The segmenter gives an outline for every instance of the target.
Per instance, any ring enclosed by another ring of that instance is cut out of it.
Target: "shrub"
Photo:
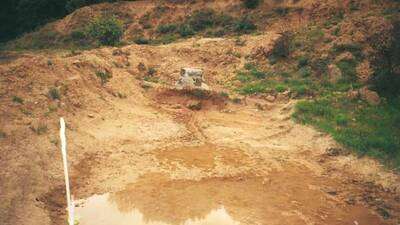
[[[106,84],[112,77],[111,73],[107,71],[97,71],[96,74],[96,76],[100,78],[101,82],[102,85]]]
[[[319,58],[312,61],[311,66],[312,70],[319,76],[327,72],[329,62],[328,59]]]
[[[154,76],[157,72],[157,70],[153,67],[149,67],[147,73],[148,76]]]
[[[237,76],[236,74],[236,79],[243,83],[245,83],[251,81],[251,77],[246,73],[244,72],[238,72]]]
[[[305,85],[297,85],[292,87],[293,92],[294,92],[301,96],[304,95],[308,94],[310,92],[309,88]]]
[[[191,26],[186,24],[181,25],[178,29],[178,32],[181,37],[187,37],[191,36],[195,34],[195,32]]]
[[[168,34],[161,36],[161,38],[159,38],[159,39],[155,41],[155,43],[168,44],[176,41],[177,40],[177,36],[173,34]]]
[[[235,22],[234,27],[234,31],[239,34],[244,34],[249,33],[257,29],[257,26],[246,16],[239,19],[239,20]]]
[[[274,11],[277,15],[281,16],[285,16],[289,13],[290,9],[291,8],[285,7],[278,7],[274,9]]]
[[[251,75],[258,79],[262,79],[266,77],[266,73],[258,70],[256,69],[254,69],[250,71]]]
[[[249,9],[254,9],[258,7],[262,1],[263,0],[242,0],[245,7]]]
[[[81,41],[81,40],[86,38],[86,35],[84,31],[80,30],[73,30],[70,35],[70,37],[71,37],[73,41]]]
[[[89,43],[88,36],[87,38],[87,33],[83,30],[74,30],[70,33],[70,37],[72,41],[72,42],[80,46],[88,45]]]
[[[275,86],[275,90],[280,93],[286,91],[287,90],[287,86],[283,85],[284,84],[279,84]]]
[[[204,9],[206,10],[196,11],[193,13],[194,14],[190,16],[188,20],[190,26],[196,31],[201,31],[209,27],[212,27],[214,24],[216,14],[214,10],[210,9]]]
[[[119,43],[121,38],[122,38],[123,33],[123,29],[122,22],[117,19],[113,17],[105,17],[103,18],[99,18],[93,21],[88,25],[87,30],[88,35],[103,45],[107,45],[114,46]]]
[[[307,56],[300,56],[298,59],[298,68],[301,68],[307,66],[309,64],[309,60]]]
[[[151,43],[150,42],[150,40],[142,36],[138,36],[140,37],[135,37],[133,41],[135,41],[133,42],[139,45],[143,45]]]
[[[177,27],[177,25],[172,23],[170,24],[162,24],[157,27],[157,32],[163,34],[172,33],[176,31]]]
[[[359,10],[359,6],[357,2],[354,0],[350,0],[349,5],[349,9],[352,11]]]
[[[225,98],[229,98],[229,94],[228,93],[224,91],[220,91],[219,94],[220,97]]]
[[[58,89],[59,88],[53,87],[49,89],[48,94],[49,97],[54,100],[62,98],[61,97],[61,95]]]
[[[20,97],[16,96],[13,96],[12,99],[12,101],[16,103],[23,104],[24,100]]]
[[[215,24],[219,26],[228,27],[232,25],[235,19],[236,18],[234,18],[228,14],[222,13],[221,13],[217,15],[216,14],[214,20]]]
[[[299,69],[299,73],[301,77],[309,77],[312,73],[309,67],[303,67]]]
[[[251,63],[246,63],[244,66],[245,69],[247,70],[251,70],[256,69],[255,65]]]
[[[288,32],[284,32],[283,34],[282,32],[282,37],[277,41],[272,51],[272,55],[271,53],[272,58],[278,59],[281,58],[285,58],[289,56],[290,52],[290,47],[292,35]]]

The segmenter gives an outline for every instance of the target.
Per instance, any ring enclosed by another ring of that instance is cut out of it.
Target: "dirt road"
[[[220,88],[220,84],[229,79],[228,74],[243,65],[244,59],[220,52],[228,47],[244,54],[262,38],[248,37],[248,47],[234,47],[233,43],[219,39],[191,40],[167,46],[156,47],[127,46],[122,55],[112,49],[102,49],[85,52],[76,56],[63,56],[47,53],[39,57],[23,56],[1,65],[3,87],[14,90],[20,85],[19,94],[27,99],[23,106],[8,102],[2,105],[1,127],[8,135],[0,141],[2,146],[1,173],[2,221],[6,224],[65,224],[66,219],[62,168],[57,139],[58,116],[65,116],[68,125],[67,136],[72,178],[72,193],[77,200],[76,211],[80,225],[174,224],[266,224],[339,224],[397,224],[400,218],[399,177],[370,159],[356,157],[344,150],[328,136],[308,127],[293,123],[290,117],[295,101],[283,99],[272,103],[257,97],[249,97],[236,104],[216,94],[208,98],[199,99],[195,96],[164,88],[145,88],[132,69],[140,62],[157,65],[160,79],[166,83],[175,78],[182,65],[196,65],[206,69],[206,79],[213,88]],[[36,122],[35,116],[42,115],[51,102],[43,93],[48,85],[66,83],[68,87],[58,104],[57,112],[42,119],[48,124],[48,132],[42,136],[32,132]],[[113,77],[105,87],[100,85],[93,72],[101,64],[113,71]],[[200,101],[202,106],[197,112],[185,107],[190,101]],[[21,107],[29,107],[31,101],[33,114],[29,117],[21,112]],[[31,89],[24,83],[29,77],[33,83]],[[3,93],[2,98],[7,99],[13,93]],[[45,66],[50,57],[53,64]],[[26,71],[35,71],[43,76]]]

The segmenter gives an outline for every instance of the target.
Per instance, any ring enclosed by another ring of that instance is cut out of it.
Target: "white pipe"
[[[71,198],[70,189],[69,176],[68,171],[67,158],[66,143],[65,126],[65,122],[63,118],[60,118],[60,130],[61,148],[63,160],[64,172],[65,177],[66,193],[68,209],[68,221],[69,225],[74,225],[74,210],[73,199]]]

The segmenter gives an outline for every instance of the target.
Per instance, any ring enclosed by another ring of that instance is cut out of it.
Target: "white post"
[[[60,130],[61,148],[63,160],[64,172],[65,177],[66,193],[68,209],[68,221],[69,225],[74,225],[74,208],[73,201],[71,197],[70,190],[69,178],[67,160],[66,142],[65,127],[65,122],[63,118],[60,118]]]

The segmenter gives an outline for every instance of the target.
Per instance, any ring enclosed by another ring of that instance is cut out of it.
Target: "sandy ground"
[[[128,224],[120,216],[121,212],[134,212],[139,224],[316,224],[398,224],[400,220],[399,177],[373,160],[329,149],[342,148],[327,135],[293,122],[290,117],[295,101],[285,99],[271,103],[257,97],[248,97],[240,103],[234,103],[216,94],[204,99],[161,87],[143,88],[142,73],[136,66],[140,63],[157,68],[160,85],[173,84],[179,75],[179,69],[184,66],[195,66],[205,69],[207,82],[216,90],[222,90],[234,75],[234,71],[245,63],[245,58],[255,46],[267,45],[273,34],[246,37],[247,46],[235,46],[234,40],[214,39],[194,39],[165,46],[129,46],[118,49],[106,48],[74,54],[66,53],[19,54],[8,56],[0,63],[1,81],[1,105],[0,128],[7,135],[0,139],[0,198],[0,224],[65,224],[66,220],[62,166],[58,138],[58,117],[64,116],[68,124],[67,134],[73,196],[78,200],[77,212],[84,216],[80,221],[81,225],[102,225],[101,218],[115,218],[115,224]],[[113,78],[103,87],[94,73],[98,70],[112,70]],[[50,100],[45,94],[52,85],[60,88],[63,97],[59,101]],[[202,109],[194,112],[185,106],[192,100],[202,101]],[[85,208],[97,195],[103,211]],[[38,123],[47,123],[48,130],[43,134],[34,131]],[[20,104],[10,101],[13,95],[24,96],[24,103]],[[232,51],[241,53],[241,57],[232,56]],[[58,107],[48,113],[53,103]],[[215,218],[226,218],[219,222]]]

